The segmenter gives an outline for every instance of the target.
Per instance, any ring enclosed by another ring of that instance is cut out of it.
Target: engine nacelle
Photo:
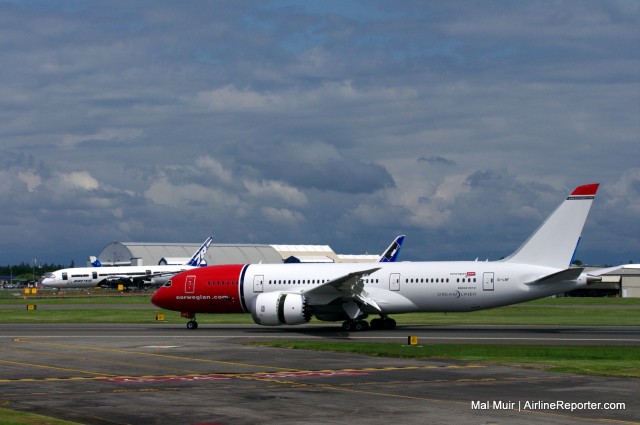
[[[310,320],[311,314],[306,304],[306,300],[302,294],[279,292],[260,293],[256,298],[251,311],[254,322],[258,324],[267,326],[292,325],[296,325],[306,323]]]

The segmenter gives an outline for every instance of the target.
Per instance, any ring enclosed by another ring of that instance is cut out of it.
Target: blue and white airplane
[[[68,268],[46,273],[40,283],[45,287],[62,288],[83,288],[100,286],[111,287],[121,284],[127,287],[142,287],[146,285],[161,285],[167,282],[171,277],[180,272],[208,265],[204,257],[214,237],[208,237],[186,264],[176,265],[130,266],[122,266],[114,267],[97,265],[93,267]]]

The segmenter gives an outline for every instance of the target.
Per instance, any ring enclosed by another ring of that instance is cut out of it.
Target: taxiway
[[[407,335],[418,335],[424,344],[431,340],[451,342],[464,337],[481,341],[498,341],[502,338],[536,338],[577,343],[592,343],[604,339],[638,345],[639,328],[599,329],[554,327],[512,329],[504,327],[466,328],[464,334],[458,327],[400,327],[395,331],[343,334],[337,327],[307,326],[285,329],[246,325],[202,326],[194,332],[175,324],[132,325],[82,324],[49,325],[35,324],[4,324],[0,330],[0,400],[10,402],[10,407],[87,424],[269,424],[402,423],[406,424],[449,423],[571,424],[576,423],[632,423],[640,417],[640,403],[636,397],[639,380],[548,373],[540,370],[441,360],[382,358],[349,354],[272,348],[245,344],[252,340],[286,338],[375,339],[405,343]],[[610,409],[521,409],[527,401],[578,403],[624,403],[624,408]]]

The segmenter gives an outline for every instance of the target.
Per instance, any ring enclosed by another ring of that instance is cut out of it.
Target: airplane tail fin
[[[577,187],[527,240],[524,244],[511,255],[503,260],[505,262],[535,265],[566,269],[572,261],[580,239],[581,233],[599,185],[595,183]]]
[[[401,250],[405,235],[399,235],[394,240],[379,258],[378,262],[395,262]]]
[[[205,241],[187,263],[187,265],[195,267],[203,266],[207,265],[206,261],[204,257],[210,245],[213,240],[213,237],[208,237]]]
[[[102,265],[100,261],[94,256],[90,256],[89,259],[89,261],[92,267],[102,267]]]

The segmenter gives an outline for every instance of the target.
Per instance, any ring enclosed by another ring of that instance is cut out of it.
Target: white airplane
[[[161,285],[165,283],[174,275],[183,271],[206,266],[205,254],[213,239],[209,236],[190,259],[189,261],[182,265],[128,266],[112,267],[108,266],[86,267],[63,269],[47,273],[43,276],[40,283],[44,286],[62,289],[67,288],[81,288],[101,286],[111,287],[119,283],[129,286],[141,287],[145,285]]]
[[[600,280],[598,276],[613,269],[603,269],[585,274],[583,268],[569,268],[599,184],[588,184],[576,188],[517,251],[505,259],[490,262],[466,261],[444,262],[382,262],[374,263],[214,265],[179,273],[157,290],[152,298],[153,304],[164,309],[180,311],[183,317],[190,319],[186,326],[190,329],[197,328],[196,313],[250,313],[257,324],[270,326],[305,324],[313,317],[319,320],[330,321],[344,320],[342,327],[345,331],[373,329],[394,329],[397,323],[388,315],[413,312],[465,312],[492,308],[536,299],[575,289]],[[378,315],[370,323],[365,320],[369,315]]]

